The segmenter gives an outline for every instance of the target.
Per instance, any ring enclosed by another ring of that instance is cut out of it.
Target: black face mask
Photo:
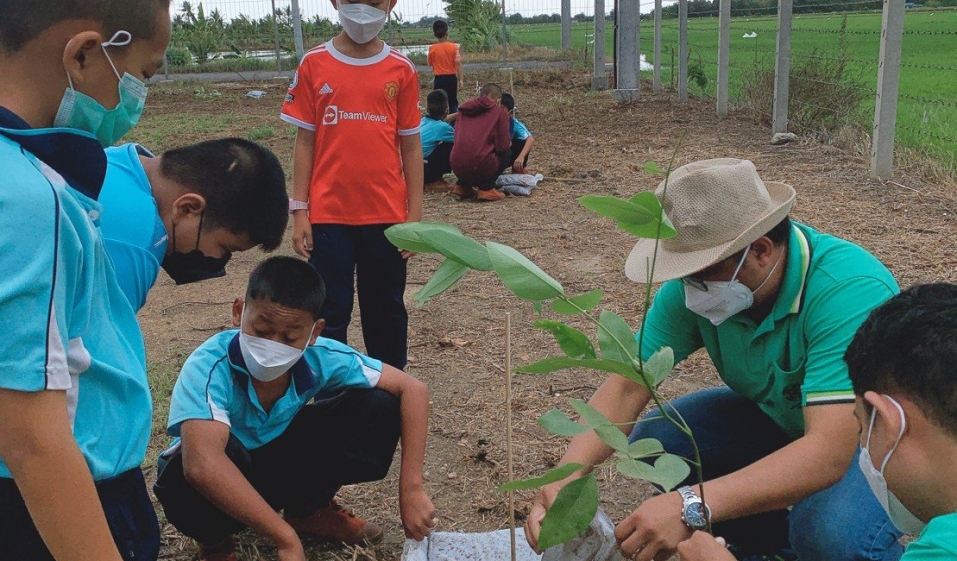
[[[202,230],[203,213],[201,217],[195,250],[185,253],[176,252],[175,224],[173,225],[172,242],[173,247],[172,252],[165,257],[161,266],[174,281],[178,285],[191,283],[226,276],[225,266],[231,258],[231,252],[225,253],[222,257],[216,258],[207,256],[198,248]]]

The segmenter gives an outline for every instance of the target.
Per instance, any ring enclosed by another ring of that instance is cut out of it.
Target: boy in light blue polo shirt
[[[420,125],[420,132],[425,162],[425,171],[424,180],[427,190],[448,190],[448,184],[443,181],[443,175],[451,173],[450,156],[454,141],[454,128],[447,122],[450,118],[448,97],[444,90],[438,89],[430,93],[427,98],[427,105],[428,115],[422,117]]]
[[[201,559],[226,558],[235,547],[231,536],[248,526],[277,546],[281,558],[304,559],[299,537],[304,535],[354,544],[381,540],[383,530],[339,507],[332,498],[342,485],[383,479],[388,470],[401,433],[402,443],[399,501],[406,536],[422,540],[433,526],[434,507],[421,486],[428,413],[428,392],[424,384],[408,375],[337,342],[319,337],[325,322],[318,316],[326,293],[321,277],[308,263],[292,257],[273,257],[260,264],[251,275],[245,299],[237,298],[233,306],[233,324],[241,329],[218,333],[201,345],[184,364],[171,398],[168,433],[175,438],[172,447],[161,455],[155,492],[170,523],[199,542]]]
[[[512,94],[505,92],[502,96],[501,104],[508,111],[510,120],[511,153],[510,166],[513,172],[521,174],[527,173],[526,169],[530,152],[535,140],[527,127],[516,117],[515,100]]]
[[[285,178],[281,165],[273,153],[259,144],[241,138],[223,138],[172,149],[157,157],[141,146],[131,143],[107,149],[107,174],[99,200],[104,209],[101,227],[107,250],[114,262],[119,283],[136,311],[143,307],[162,267],[178,285],[224,276],[225,266],[233,253],[259,246],[265,251],[271,251],[280,245],[288,220]]]

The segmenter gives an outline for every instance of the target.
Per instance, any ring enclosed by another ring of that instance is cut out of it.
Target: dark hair
[[[789,216],[785,216],[779,223],[761,237],[768,237],[776,247],[784,244],[789,238],[792,224]],[[743,248],[720,262],[731,261],[736,263],[740,261],[746,248]]]
[[[427,97],[427,105],[429,116],[430,116],[436,119],[443,119],[447,114],[449,106],[447,93],[444,90],[438,89],[429,93]]]
[[[502,93],[501,100],[501,104],[509,113],[513,110],[515,106],[515,101],[513,96],[509,93],[505,92],[506,93]]]
[[[930,421],[942,427],[952,435],[957,437],[957,285],[941,283],[913,286],[874,309],[857,331],[844,356],[855,394],[862,395],[868,391],[883,393],[898,391],[912,399]]]
[[[277,248],[281,243],[288,220],[288,200],[283,169],[277,157],[268,149],[256,143],[240,138],[223,138],[169,150],[162,155],[160,170],[163,176],[204,197],[207,203],[204,218],[204,230],[224,228],[235,234],[248,234],[252,242],[267,251]]]
[[[482,86],[479,92],[479,96],[487,96],[493,99],[502,99],[503,91],[502,87],[497,84],[493,83],[487,83]]]
[[[320,312],[326,296],[326,287],[320,275],[309,263],[298,258],[286,256],[275,256],[267,259],[258,265],[251,273],[246,294],[246,300],[258,300],[267,298],[273,302],[289,308],[306,311],[317,321],[320,317]]]
[[[88,19],[103,23],[105,37],[108,38],[118,30],[127,30],[135,40],[154,38],[156,31],[156,22],[160,12],[168,13],[170,0],[0,0],[0,47],[7,52],[15,53],[52,26],[65,20]]]
[[[444,20],[439,19],[439,20],[434,21],[432,27],[434,36],[437,38],[443,38],[447,36],[449,29],[448,23]]]

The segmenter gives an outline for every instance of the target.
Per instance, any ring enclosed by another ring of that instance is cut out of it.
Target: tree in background
[[[445,12],[453,22],[459,38],[459,42],[468,50],[486,50],[503,43],[502,31],[502,10],[501,5],[490,0],[442,0],[446,3]]]

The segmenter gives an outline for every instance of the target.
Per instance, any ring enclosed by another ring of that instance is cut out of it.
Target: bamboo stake
[[[506,455],[508,480],[513,481],[512,417],[512,397],[511,393],[512,379],[511,356],[511,313],[506,311],[505,367],[505,382],[506,430]],[[509,523],[511,547],[511,561],[516,561],[516,530],[514,496],[514,492],[509,490],[508,495]]]

